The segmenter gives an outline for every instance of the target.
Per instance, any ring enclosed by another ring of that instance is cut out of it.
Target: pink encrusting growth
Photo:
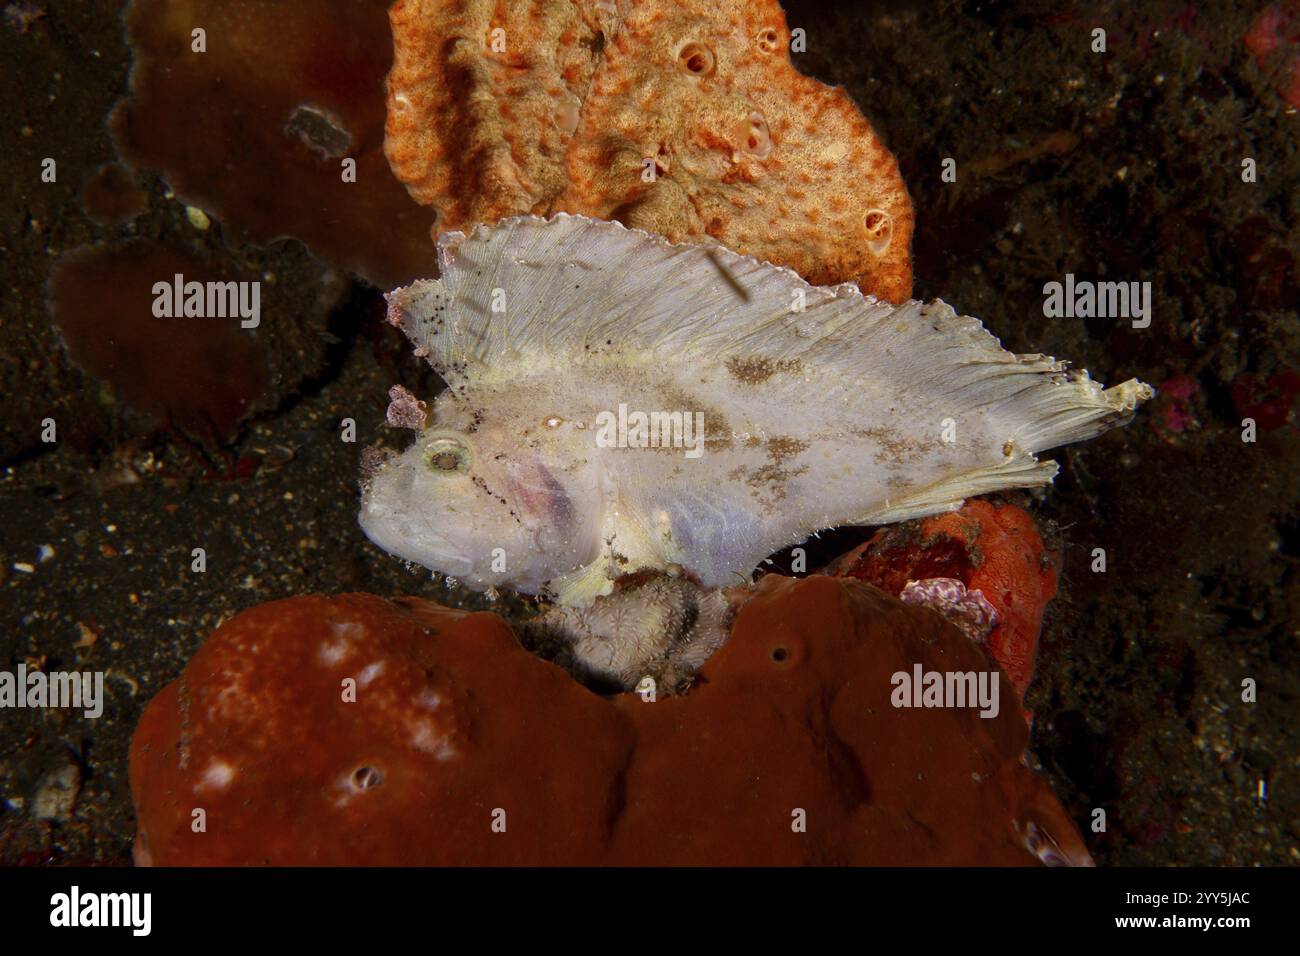
[[[958,623],[969,636],[984,632],[987,649],[1004,670],[1022,699],[1031,679],[1045,607],[1056,593],[1059,556],[1047,548],[1030,515],[1021,508],[974,499],[956,511],[880,530],[870,541],[834,562],[828,572],[871,582],[885,591],[931,607]]]
[[[1272,4],[1259,13],[1244,36],[1244,43],[1261,68],[1276,74],[1275,85],[1281,98],[1292,107],[1300,110],[1300,2],[1294,0]]]
[[[1183,373],[1179,373],[1160,383],[1158,388],[1156,428],[1168,434],[1180,434],[1196,426],[1196,417],[1193,405],[1199,387],[1195,378]]]
[[[930,607],[938,611],[973,640],[982,643],[1001,620],[996,609],[978,589],[968,589],[961,580],[953,578],[931,578],[908,582],[899,596],[904,603]]]
[[[390,404],[386,413],[387,424],[394,428],[424,429],[427,417],[427,404],[417,398],[409,391],[398,384],[389,389]]]

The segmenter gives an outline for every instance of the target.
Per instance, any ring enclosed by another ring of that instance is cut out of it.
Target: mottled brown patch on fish
[[[768,464],[749,471],[746,479],[756,498],[768,514],[776,513],[778,504],[787,497],[787,481],[807,472],[808,466],[793,468],[788,467],[789,460],[809,449],[809,442],[785,436],[774,436],[767,440],[766,447],[770,460]]]
[[[788,496],[787,481],[808,472],[807,466],[790,469],[778,463],[773,463],[748,471],[746,478],[755,498],[767,514],[776,514],[779,504]]]
[[[809,448],[809,442],[784,436],[776,436],[768,440],[767,449],[773,463],[778,465],[790,458],[802,453]]]
[[[707,450],[714,452],[724,450],[732,444],[732,437],[729,431],[724,428],[713,429],[708,426],[706,416],[706,428],[704,445]]]
[[[906,461],[909,457],[918,457],[937,447],[940,442],[936,439],[928,442],[904,436],[896,429],[885,427],[851,429],[853,435],[870,440],[880,446],[874,457],[877,463]]]
[[[733,357],[727,360],[726,367],[734,379],[744,384],[755,385],[763,383],[777,373],[793,373],[801,370],[802,362],[796,359],[786,360],[776,360],[760,356],[742,357]]]
[[[680,389],[669,388],[664,390],[662,407],[702,412],[704,416],[704,447],[710,451],[718,451],[728,447],[733,443],[733,433],[729,423],[723,414],[715,408],[707,405]]]
[[[779,504],[787,497],[787,483],[791,479],[808,472],[808,466],[789,467],[790,460],[808,449],[810,442],[785,436],[775,436],[766,440],[766,448],[770,461],[766,464],[755,468],[737,467],[726,474],[730,480],[748,484],[755,499],[766,514],[777,514]],[[751,436],[744,443],[751,447],[762,443],[761,439]]]

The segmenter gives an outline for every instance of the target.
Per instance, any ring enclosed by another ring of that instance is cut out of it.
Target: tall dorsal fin
[[[760,356],[764,362],[800,362],[853,380],[886,367],[888,379],[915,394],[940,395],[960,409],[982,408],[1020,423],[1013,437],[1017,447],[1030,453],[1091,437],[1127,418],[1138,403],[1154,393],[1135,379],[1107,389],[1049,356],[1008,353],[975,317],[961,316],[944,302],[892,304],[862,295],[855,285],[811,286],[792,271],[713,245],[681,244],[619,224],[560,213],[551,219],[520,217],[439,238],[440,279],[420,281],[389,295],[389,315],[450,384],[494,371],[505,374],[520,356],[552,355],[563,365],[606,353],[657,354],[676,363],[693,354],[714,363]]]

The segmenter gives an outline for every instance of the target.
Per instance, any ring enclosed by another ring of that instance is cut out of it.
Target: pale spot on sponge
[[[207,790],[224,790],[232,783],[236,775],[236,770],[232,765],[222,759],[215,759],[203,770],[198,781],[194,787],[195,792]]]

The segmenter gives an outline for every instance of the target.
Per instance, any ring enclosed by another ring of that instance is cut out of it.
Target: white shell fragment
[[[1126,420],[1152,390],[1134,379],[1108,389],[1050,357],[1007,353],[980,323],[940,302],[893,305],[862,295],[854,285],[812,287],[793,272],[716,246],[681,245],[614,223],[561,214],[549,220],[522,216],[439,241],[440,279],[420,281],[389,294],[389,315],[447,382],[414,445],[381,465],[367,482],[360,519],[365,534],[383,549],[477,587],[507,586],[530,593],[550,592],[561,604],[587,605],[619,576],[641,569],[683,569],[706,588],[741,583],[767,555],[828,527],[887,523],[957,508],[968,496],[1050,483],[1058,467],[1033,457],[1040,451],[1094,436]]]

